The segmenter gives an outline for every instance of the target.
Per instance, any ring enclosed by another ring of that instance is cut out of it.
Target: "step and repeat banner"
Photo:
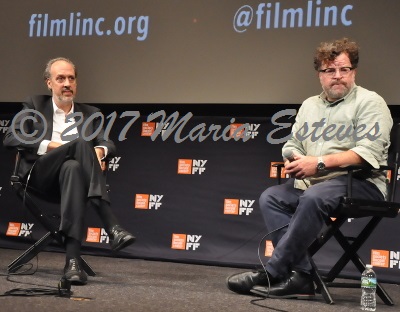
[[[129,105],[115,105],[116,110],[105,113],[105,120],[119,153],[109,163],[108,176],[112,206],[122,226],[137,236],[137,242],[113,256],[174,261],[192,263],[244,267],[253,267],[260,264],[258,253],[264,263],[273,250],[259,209],[258,198],[264,189],[277,183],[276,173],[271,164],[282,161],[281,146],[287,139],[295,110],[287,109],[277,111],[272,117],[238,116],[231,115],[227,105],[225,116],[196,115],[187,110],[167,113],[160,104],[158,111],[144,114],[137,110],[128,111]],[[46,233],[41,226],[24,207],[11,188],[9,180],[13,168],[15,153],[0,146],[0,247],[23,249]],[[396,283],[400,280],[400,251],[399,246],[400,218],[384,220],[360,251],[365,262],[371,262],[375,267],[380,280]],[[84,253],[96,255],[112,255],[108,244],[109,238],[93,209],[88,208],[86,222],[86,234],[84,240]],[[343,253],[335,242],[331,242],[314,257],[321,270],[327,270]],[[349,219],[345,227],[345,234],[356,233],[367,221],[363,219]],[[11,124],[14,113],[0,115],[0,139]],[[358,278],[359,274],[350,264],[346,269],[346,274]],[[57,212],[57,207],[43,203],[49,213]],[[62,250],[55,246],[49,246],[49,250]],[[245,136],[243,130],[246,123],[248,131]]]

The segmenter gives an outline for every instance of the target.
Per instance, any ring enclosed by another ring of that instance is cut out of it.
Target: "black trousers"
[[[79,138],[55,149],[40,157],[34,164],[27,184],[42,193],[52,196],[60,196],[61,216],[60,230],[68,237],[81,241],[84,234],[84,219],[88,202],[90,198],[96,198],[101,199],[109,203],[109,199],[106,188],[106,183],[95,152],[92,143]]]

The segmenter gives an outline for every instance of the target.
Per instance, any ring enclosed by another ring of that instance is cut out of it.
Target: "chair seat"
[[[375,201],[363,199],[351,198],[347,197],[343,197],[341,203],[339,211],[340,214],[344,214],[348,217],[359,218],[361,217],[374,216],[394,218],[398,215],[400,207],[400,203],[384,201]]]
[[[28,184],[28,186],[26,185],[26,181],[24,181],[24,179],[17,175],[12,175],[11,179],[10,179],[12,187],[23,197],[25,192],[29,192],[32,195],[40,199],[44,199],[46,201],[51,203],[58,204],[60,203],[60,196],[59,192],[57,192],[45,193],[35,188]]]

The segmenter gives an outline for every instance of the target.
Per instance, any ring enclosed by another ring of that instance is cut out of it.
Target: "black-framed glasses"
[[[335,76],[336,72],[339,71],[339,74],[342,76],[346,76],[355,68],[351,67],[342,67],[338,68],[328,68],[320,70],[317,71],[331,77]]]

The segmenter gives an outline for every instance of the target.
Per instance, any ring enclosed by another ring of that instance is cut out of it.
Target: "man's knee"
[[[260,195],[259,202],[260,209],[266,209],[269,207],[269,203],[279,201],[278,197],[279,198],[282,192],[282,185],[276,185],[268,188]]]
[[[78,161],[70,159],[70,160],[65,161],[62,165],[60,174],[64,174],[68,172],[80,171],[81,170],[81,166]]]
[[[73,141],[76,146],[80,148],[88,148],[92,149],[93,147],[93,146],[91,142],[84,139],[80,137],[78,138],[77,139]]]
[[[261,195],[260,194],[259,200],[259,204],[260,208],[265,207],[268,202],[270,197],[270,192],[268,187],[266,190],[265,189]]]

